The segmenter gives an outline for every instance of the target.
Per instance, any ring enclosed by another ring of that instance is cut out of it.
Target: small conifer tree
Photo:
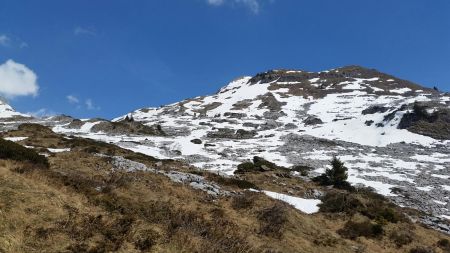
[[[336,157],[333,157],[333,158],[330,163],[331,163],[332,167],[331,169],[327,169],[325,173],[331,184],[336,185],[342,185],[347,180],[348,176],[348,168],[344,166],[344,164],[341,160]]]

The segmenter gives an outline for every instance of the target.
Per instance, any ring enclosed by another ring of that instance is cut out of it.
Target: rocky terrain
[[[157,108],[142,108],[110,121],[101,119],[78,120],[67,116],[57,116],[41,119],[31,118],[13,111],[6,103],[0,104],[0,124],[3,131],[15,129],[23,122],[32,122],[50,127],[55,133],[92,139],[113,144],[121,148],[161,159],[173,159],[206,171],[226,176],[232,176],[240,163],[251,161],[256,155],[283,167],[290,168],[293,176],[307,182],[330,167],[329,162],[333,156],[339,157],[349,169],[349,182],[356,186],[368,186],[400,206],[417,209],[425,213],[418,218],[424,223],[449,234],[450,204],[450,95],[380,72],[356,66],[351,66],[321,72],[311,72],[292,70],[274,70],[247,77],[238,78],[222,88],[214,95],[197,97]],[[193,182],[195,177],[177,174],[178,180]],[[293,169],[299,166],[309,169],[301,173]],[[221,195],[214,185],[208,185],[208,189]],[[289,195],[286,189],[278,191]]]
[[[254,158],[245,169],[233,176],[225,176],[199,169],[180,161],[156,158],[121,148],[116,145],[57,133],[42,125],[25,123],[18,126],[17,130],[3,132],[0,137],[0,252],[7,252],[231,252],[299,252],[354,252],[448,252],[450,236],[429,227],[419,221],[424,214],[415,210],[394,205],[387,199],[364,188],[349,190],[323,186],[295,175],[294,171],[303,171],[298,167],[290,170],[260,158]]]

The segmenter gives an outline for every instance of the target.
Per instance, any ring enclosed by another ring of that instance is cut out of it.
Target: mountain
[[[212,95],[196,97],[156,108],[142,108],[112,120],[98,119],[77,119],[63,115],[45,118],[6,116],[0,123],[4,131],[2,137],[37,151],[49,158],[49,170],[37,170],[27,177],[27,169],[16,169],[26,177],[37,191],[47,191],[49,187],[69,201],[88,201],[78,204],[76,213],[67,211],[76,218],[73,226],[85,227],[90,221],[84,219],[84,211],[99,210],[103,218],[90,217],[97,230],[92,230],[96,238],[105,238],[103,250],[114,251],[114,245],[124,246],[137,235],[150,241],[134,241],[136,247],[171,247],[176,252],[184,241],[194,251],[235,252],[239,247],[244,252],[266,252],[258,249],[268,248],[282,252],[293,252],[300,247],[307,252],[351,252],[367,248],[367,252],[404,252],[418,245],[436,245],[436,238],[447,236],[422,228],[420,223],[450,235],[450,95],[378,71],[357,66],[349,66],[321,72],[311,72],[295,70],[274,70],[235,79]],[[330,159],[338,157],[348,169],[348,181],[353,187],[342,189],[325,186],[311,181],[332,167]],[[139,224],[157,223],[157,229],[151,231],[152,238],[145,237]],[[277,206],[268,206],[271,198],[292,204],[287,209]],[[212,228],[223,225],[230,234],[229,240],[219,240],[225,236]],[[52,232],[72,234],[59,227],[50,226]],[[128,237],[110,236],[115,230],[123,231]],[[73,252],[86,250],[91,242],[74,248]],[[75,230],[76,241],[89,239]],[[288,227],[271,222],[278,221],[285,225],[285,219],[292,221]],[[368,241],[356,243],[354,238],[364,236]],[[415,233],[406,235],[399,232],[413,229]],[[48,185],[40,185],[42,177]],[[247,197],[253,191],[257,197]],[[280,244],[282,236],[288,241]],[[126,222],[133,224],[131,231]]]
[[[233,175],[239,164],[252,160],[256,155],[284,167],[306,166],[311,168],[310,177],[318,175],[329,168],[328,161],[336,155],[349,166],[349,183],[369,186],[401,205],[413,207],[441,217],[450,218],[448,194],[450,190],[450,151],[448,147],[450,140],[450,95],[377,71],[357,66],[350,66],[321,72],[311,72],[292,70],[274,70],[247,77],[238,78],[219,90],[215,95],[197,97],[157,108],[143,108],[110,121],[93,119],[85,121],[76,120],[70,123],[58,124],[52,129],[57,132],[81,136],[113,143],[124,148],[163,159],[177,159],[203,169]],[[153,129],[152,134],[140,134],[132,124]]]
[[[8,119],[24,117],[26,118],[29,117],[28,115],[17,112],[6,102],[6,100],[0,97],[0,119]]]

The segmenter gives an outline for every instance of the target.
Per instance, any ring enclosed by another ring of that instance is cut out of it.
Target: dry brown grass
[[[85,151],[87,147],[95,148],[97,152],[126,156],[130,159],[154,166],[157,160],[109,145],[81,139],[69,140],[48,133],[42,136],[33,132],[30,145],[47,147],[56,142],[60,148],[71,144],[72,152],[54,154],[49,158],[50,168],[45,170],[29,167],[21,170],[24,163],[0,160],[0,252],[296,252],[300,249],[304,252],[355,252],[355,248],[362,252],[405,252],[419,245],[436,248],[436,252],[443,252],[435,245],[447,236],[415,224],[409,224],[414,230],[413,241],[400,247],[388,236],[404,228],[404,222],[384,224],[384,235],[379,238],[358,237],[354,240],[345,239],[337,233],[351,217],[335,213],[304,214],[287,205],[259,193],[249,193],[239,187],[243,181],[217,179],[217,175],[201,174],[227,189],[239,192],[241,197],[212,197],[201,191],[171,181],[163,175],[140,171],[128,172],[113,170],[109,159]],[[286,188],[301,196],[305,191],[315,188],[314,184],[302,182],[298,179],[272,176],[274,172],[265,172],[245,175],[241,178],[263,189],[281,192]],[[162,161],[161,169],[178,169],[182,171],[193,171],[191,167],[175,161]],[[8,135],[27,136],[21,130]]]

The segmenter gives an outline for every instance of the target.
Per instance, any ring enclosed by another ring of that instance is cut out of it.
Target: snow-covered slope
[[[18,117],[29,117],[31,116],[17,112],[0,97],[0,119],[4,119]]]
[[[278,70],[262,73],[255,76],[236,79],[212,95],[193,98],[158,108],[146,108],[137,110],[114,120],[119,123],[131,119],[149,126],[156,126],[167,134],[158,136],[127,134],[113,134],[95,128],[101,121],[90,120],[56,125],[54,131],[73,134],[114,143],[122,147],[161,158],[181,159],[201,168],[232,174],[239,163],[259,156],[283,166],[306,165],[314,168],[313,175],[323,172],[332,156],[339,156],[349,168],[349,181],[355,184],[362,184],[373,187],[380,193],[393,197],[401,204],[411,206],[437,214],[449,216],[450,159],[449,140],[446,136],[450,124],[447,111],[450,107],[450,96],[380,72],[355,66],[351,66],[317,73],[287,70]],[[415,101],[425,104],[428,113],[439,112],[427,121],[425,127],[420,125],[413,128],[399,129],[399,124],[408,126],[418,116],[411,113],[415,110]],[[435,122],[442,125],[434,127]]]

